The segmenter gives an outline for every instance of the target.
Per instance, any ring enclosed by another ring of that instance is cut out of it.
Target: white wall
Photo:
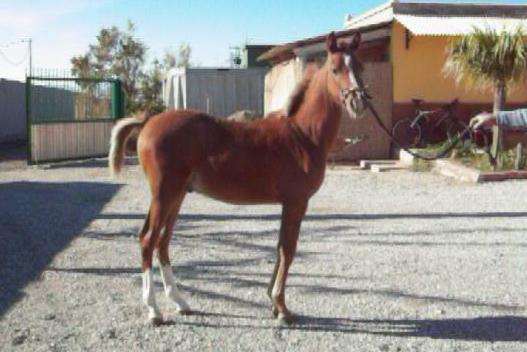
[[[264,107],[265,115],[273,111],[284,109],[287,102],[291,94],[295,88],[298,82],[302,80],[303,76],[304,65],[302,61],[298,59],[293,59],[286,62],[275,65],[265,76],[265,109]]]
[[[26,121],[25,98],[25,83],[14,81],[0,79],[0,143],[9,141],[24,140],[26,139]]]

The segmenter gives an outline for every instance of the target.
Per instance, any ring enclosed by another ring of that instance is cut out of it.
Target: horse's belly
[[[249,204],[272,203],[280,202],[280,195],[277,188],[275,179],[270,174],[265,172],[255,175],[251,172],[246,172],[231,170],[221,172],[209,168],[197,171],[191,176],[190,187],[192,190],[218,200],[238,204]]]

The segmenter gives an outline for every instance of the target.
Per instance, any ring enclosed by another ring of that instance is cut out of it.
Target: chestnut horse
[[[157,250],[161,274],[166,295],[175,302],[180,313],[190,313],[190,308],[177,290],[169,259],[169,244],[176,219],[186,192],[193,190],[222,201],[239,204],[278,203],[283,206],[277,251],[277,259],[268,290],[274,315],[285,322],[291,322],[292,316],[285,303],[285,286],[289,268],[295,254],[299,230],[311,196],[317,191],[323,181],[328,153],[337,136],[343,106],[353,118],[361,115],[366,108],[365,94],[360,77],[361,67],[354,55],[360,41],[360,35],[356,34],[351,42],[338,44],[334,33],[330,33],[326,41],[328,55],[326,63],[319,69],[304,79],[292,98],[285,118],[272,117],[246,122],[220,120],[202,113],[186,110],[165,112],[143,121],[136,118],[127,118],[118,122],[112,131],[111,148],[109,158],[111,170],[116,174],[121,169],[126,141],[133,130],[141,128],[137,143],[138,156],[149,184],[152,197],[149,211],[139,235],[142,257],[143,283],[143,300],[148,309],[149,319],[153,324],[162,323],[162,317],[156,304],[153,289],[152,259],[154,250]]]

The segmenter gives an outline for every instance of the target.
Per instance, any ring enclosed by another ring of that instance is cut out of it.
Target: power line
[[[23,43],[28,40],[23,39],[21,40],[11,41],[11,42],[3,44],[0,44],[0,48],[6,48]]]
[[[29,72],[27,73],[30,77],[32,74],[32,38],[27,38],[29,39],[25,39],[21,40],[21,42],[28,43],[29,63]]]
[[[1,57],[8,63],[13,66],[18,66],[25,62],[27,60],[29,52],[27,51],[26,50],[24,57],[20,60],[21,61],[15,62],[8,57],[1,49],[0,52],[0,57]]]

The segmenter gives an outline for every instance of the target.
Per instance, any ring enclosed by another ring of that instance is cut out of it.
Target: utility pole
[[[30,38],[28,39],[24,39],[20,41],[22,42],[26,42],[28,43],[29,59],[29,71],[28,76],[31,76],[32,74],[32,39]]]

